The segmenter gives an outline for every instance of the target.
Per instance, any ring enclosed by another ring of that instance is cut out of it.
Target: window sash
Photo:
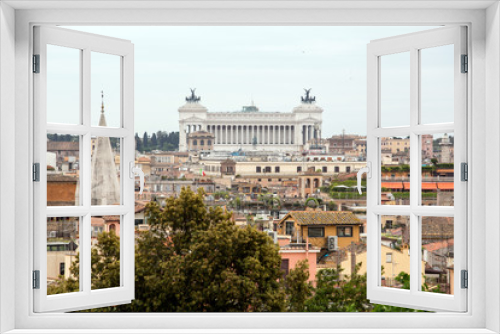
[[[33,74],[35,119],[34,124],[34,161],[40,162],[40,182],[34,183],[33,191],[34,199],[34,259],[33,268],[40,271],[40,289],[33,290],[35,312],[68,311],[107,305],[115,305],[129,302],[134,296],[134,182],[129,176],[129,166],[127,162],[134,162],[133,85],[133,45],[128,41],[59,28],[39,26],[34,28],[34,54],[40,54],[40,73]],[[47,45],[56,45],[80,50],[80,123],[76,125],[46,123],[46,113],[47,76],[46,71]],[[79,292],[47,296],[47,258],[46,254],[47,234],[47,225],[46,220],[50,217],[79,217],[79,252],[80,256]],[[80,136],[80,186],[81,206],[47,207],[47,173],[46,169],[47,133],[71,134]],[[91,65],[90,60],[91,52],[100,52],[119,56],[121,60],[121,126],[117,128],[97,127],[91,126],[90,111],[90,87]],[[120,215],[122,225],[120,240],[120,278],[121,282],[120,287],[98,290],[91,290],[91,216]],[[120,193],[121,204],[114,206],[91,206],[91,139],[93,137],[117,137],[121,139],[120,152],[121,161],[120,168]]]
[[[460,73],[460,64],[461,54],[467,54],[466,42],[466,27],[453,26],[373,41],[368,46],[368,123],[367,142],[369,147],[367,160],[372,166],[371,177],[367,181],[367,187],[374,190],[367,193],[367,247],[368,251],[367,294],[371,302],[376,303],[429,310],[466,311],[467,301],[467,289],[460,289],[460,270],[467,269],[466,252],[467,186],[460,179],[460,162],[467,162],[466,147],[467,121],[467,75]],[[455,61],[454,123],[419,125],[419,49],[451,44],[455,45],[454,57]],[[455,259],[454,296],[418,291],[421,284],[420,266],[421,260],[420,220],[421,216],[437,216],[454,217]],[[419,147],[420,134],[455,133],[455,170],[454,174],[455,196],[455,207],[432,207],[420,205],[421,181],[421,159]],[[380,128],[379,72],[380,56],[410,51],[410,126]],[[410,215],[410,244],[417,247],[410,247],[410,290],[387,288],[380,286],[381,269],[380,232],[380,215]],[[380,204],[381,174],[381,137],[406,136],[410,134],[410,146],[414,148],[410,152],[411,176],[410,205],[389,206]]]

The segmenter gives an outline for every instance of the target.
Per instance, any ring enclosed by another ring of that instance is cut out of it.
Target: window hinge
[[[33,73],[40,73],[40,55],[36,54],[34,54],[33,57]]]
[[[468,55],[462,54],[461,57],[461,73],[468,73]]]
[[[468,181],[468,164],[466,163],[461,163],[461,181]]]
[[[466,270],[461,270],[461,288],[463,289],[467,289],[468,287],[468,271]]]
[[[34,163],[32,173],[33,173],[32,178],[33,181],[38,182],[40,181],[40,164],[38,163]]]
[[[40,289],[40,271],[38,270],[33,270],[33,275],[32,280],[33,278],[33,283],[32,288],[35,289]]]

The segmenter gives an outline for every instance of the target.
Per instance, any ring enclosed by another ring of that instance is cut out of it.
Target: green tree
[[[151,137],[151,149],[157,149],[158,142],[157,141],[157,137],[156,133],[153,133]]]
[[[280,280],[282,273],[280,269],[281,259],[278,249],[269,236],[251,227],[238,228],[231,219],[231,213],[224,213],[220,207],[206,209],[204,205],[202,189],[196,194],[188,188],[182,190],[178,198],[168,198],[164,209],[160,208],[156,202],[150,202],[147,207],[147,213],[149,217],[150,230],[141,233],[136,242],[136,253],[135,298],[130,304],[91,310],[98,312],[128,312],[236,312],[259,311],[279,312],[285,310],[285,293]],[[92,288],[119,286],[119,241],[117,236],[113,232],[99,234],[98,243],[92,251]],[[62,280],[52,288],[54,293],[77,291],[78,269],[79,263],[78,257],[71,270],[76,279]]]
[[[99,234],[97,238],[97,243],[91,248],[91,283],[92,289],[100,289],[120,286],[120,242],[119,238],[114,231],[108,232],[104,232]],[[59,282],[48,287],[47,295],[62,293],[73,292],[79,291],[79,254],[77,254],[75,260],[69,269],[71,275],[67,279],[61,276]]]
[[[150,146],[148,134],[147,132],[144,132],[143,137],[143,150],[146,151],[150,151]]]
[[[138,135],[138,132],[137,134],[136,132],[135,137],[136,150],[140,152],[143,151],[143,145],[141,140]]]
[[[304,312],[306,309],[306,301],[312,296],[313,288],[309,281],[309,265],[306,259],[297,263],[296,267],[290,271],[285,280],[286,306],[286,311],[293,312]]]

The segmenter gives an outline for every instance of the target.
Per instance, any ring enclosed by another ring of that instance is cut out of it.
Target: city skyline
[[[304,88],[312,88],[311,94],[316,97],[317,105],[323,108],[323,138],[340,132],[366,134],[366,46],[371,40],[424,30],[434,27],[202,27],[103,27],[65,27],[88,32],[131,40],[135,45],[135,132],[178,131],[178,108],[184,104],[190,88],[196,88],[202,104],[210,111],[240,111],[243,106],[253,103],[262,111],[291,112],[293,108],[299,105]],[[93,97],[91,102],[92,114],[97,122],[101,104],[100,91],[104,90],[104,100],[109,126],[113,126],[113,118],[117,122],[119,96],[117,67],[110,56],[95,55],[99,62],[94,62],[91,93]],[[70,98],[59,95],[53,111],[55,115],[61,115],[68,112],[61,100]]]

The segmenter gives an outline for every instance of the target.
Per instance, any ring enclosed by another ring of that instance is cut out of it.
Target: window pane
[[[81,205],[80,198],[80,137],[77,135],[55,134],[47,134],[47,150],[46,154],[47,174],[47,206],[70,206]]]
[[[409,205],[410,199],[410,138],[408,137],[384,137],[380,139],[381,151],[381,197],[380,195],[381,205]]]
[[[421,73],[421,123],[424,124],[454,122],[454,45],[447,45],[438,47],[423,49],[420,51]]]
[[[47,44],[47,122],[51,123],[80,124],[80,112],[81,108],[80,99],[80,60],[81,50]]]
[[[308,236],[311,237],[324,237],[324,227],[309,227],[308,230]]]
[[[47,292],[48,295],[79,291],[79,225],[80,219],[77,217],[49,217],[47,220]]]
[[[91,52],[91,110],[92,126],[120,127],[121,123],[121,57],[114,55],[105,54],[96,52]],[[104,112],[106,115],[105,119],[103,116]]]
[[[382,127],[406,126],[410,125],[410,52],[405,52],[380,57],[380,80],[381,84],[380,93],[381,123]]]
[[[91,143],[92,166],[91,170],[92,174],[91,189],[91,205],[120,205],[120,199],[121,195],[120,186],[120,138],[110,137],[93,137]]]
[[[381,286],[403,289],[409,289],[410,287],[410,218],[409,216],[380,216],[381,226],[380,253],[381,255],[381,277],[380,282]]]
[[[422,192],[421,197],[422,205],[441,206],[454,206],[454,138],[453,134],[445,134],[421,135],[422,155]]]
[[[422,259],[425,264],[425,270],[423,273],[423,280],[421,290],[430,292],[450,294],[454,293],[453,281],[454,277],[454,219],[451,217],[421,217],[422,231],[421,241],[422,245]]]
[[[121,217],[117,215],[113,216],[91,217],[91,259],[92,267],[91,280],[92,290],[116,287],[120,287],[120,229]]]

